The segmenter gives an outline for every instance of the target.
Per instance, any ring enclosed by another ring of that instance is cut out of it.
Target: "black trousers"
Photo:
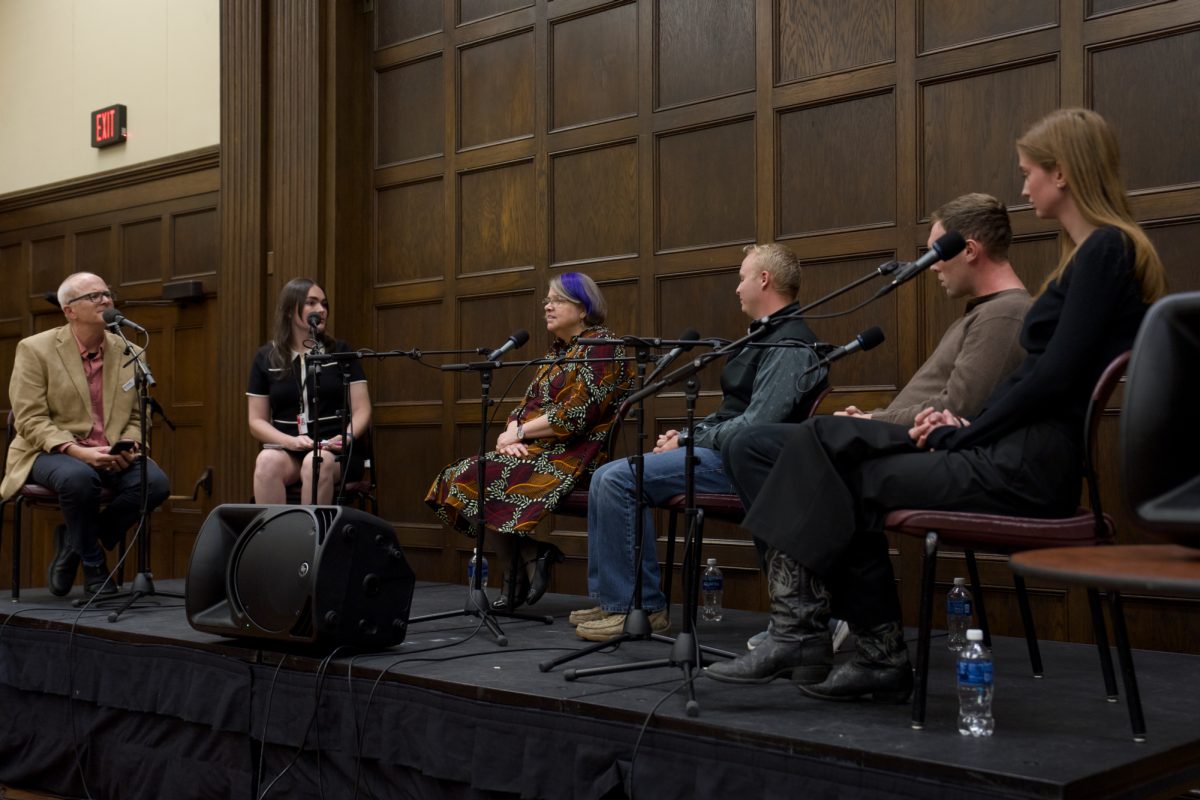
[[[865,627],[899,619],[899,603],[882,523],[890,510],[901,508],[957,510],[1045,517],[1068,516],[1078,507],[1081,458],[1077,443],[1052,423],[1035,424],[1010,433],[993,444],[964,451],[932,451],[917,449],[904,426],[848,417],[822,416],[797,424],[754,426],[737,433],[722,449],[726,470],[748,511],[742,526],[765,544],[781,550],[822,577],[834,595],[833,614]]]

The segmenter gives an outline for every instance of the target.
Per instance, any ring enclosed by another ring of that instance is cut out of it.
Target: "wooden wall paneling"
[[[990,193],[1010,205],[1020,202],[1021,178],[1015,166],[1017,159],[1014,143],[1030,124],[1058,106],[1058,77],[1054,61],[1044,61],[985,73],[929,83],[922,86],[920,120],[924,133],[919,159],[919,171],[923,178],[922,204],[919,210],[920,218],[927,219],[930,212],[948,200],[968,192],[979,191]],[[1006,109],[1005,113],[997,115],[996,108]]]
[[[805,80],[824,75],[893,61],[896,54],[896,3],[869,0],[777,0],[778,16],[775,28],[776,79],[779,84]]]
[[[534,132],[534,73],[535,55],[533,30],[523,30],[490,40],[462,47],[459,53],[459,147],[465,149],[532,136]]]
[[[457,313],[459,328],[457,347],[463,349],[480,347],[495,348],[500,346],[512,332],[523,328],[531,334],[528,342],[521,351],[514,351],[513,359],[538,358],[547,351],[548,337],[541,316],[540,298],[544,297],[545,286],[532,289],[522,289],[503,294],[490,293],[478,296],[459,297]],[[512,369],[494,371],[490,394],[493,399],[522,397],[535,369],[531,367],[514,380]],[[463,405],[461,418],[478,419],[477,403],[480,392],[479,377],[474,372],[459,376],[457,399]],[[511,383],[511,389],[504,391]]]
[[[657,140],[656,181],[657,250],[671,250],[732,243],[753,243],[756,234],[754,123],[752,118],[725,121],[711,126],[660,135]]]
[[[744,335],[750,320],[740,307],[740,302],[735,291],[739,281],[738,274],[741,258],[737,257],[736,263],[720,270],[665,276],[656,280],[657,300],[655,315],[661,335],[676,338],[689,328],[694,328],[702,338],[717,338],[734,339]],[[706,366],[697,375],[701,393],[713,397],[714,409],[720,398],[720,374],[725,362],[719,360]],[[684,390],[681,384],[668,389],[668,396],[680,396]]]
[[[1194,217],[1169,224],[1155,224],[1147,226],[1147,232],[1159,253],[1167,272],[1169,289],[1172,292],[1200,291],[1200,219]]]
[[[511,269],[533,269],[537,246],[535,237],[536,179],[533,162],[527,160],[460,174],[458,183],[460,195],[458,221],[459,270],[463,275]]]
[[[113,233],[110,226],[75,233],[74,261],[70,272],[90,272],[107,277],[112,281],[115,276],[112,267],[114,263],[113,250]]]
[[[1112,123],[1120,145],[1123,175],[1130,191],[1200,184],[1200,161],[1193,148],[1176,146],[1180,132],[1200,130],[1200,85],[1195,78],[1200,74],[1200,28],[1177,33],[1088,49],[1088,70],[1089,105]]]
[[[162,220],[160,215],[149,218],[135,221],[121,225],[119,239],[120,243],[119,272],[108,280],[127,284],[140,283],[145,281],[160,280],[163,274],[162,245]]]
[[[374,286],[415,281],[442,279],[447,248],[443,236],[429,236],[429,231],[443,231],[445,224],[444,181],[440,178],[383,188],[376,192],[376,228],[378,244],[376,248]]]
[[[655,45],[657,83],[655,109],[661,109],[753,90],[755,86],[755,18],[753,0],[729,0],[719,3],[695,3],[688,0],[656,0]]]
[[[1175,0],[1087,0],[1086,7],[1086,13],[1089,18],[1150,6],[1173,2]]]
[[[442,90],[444,61],[440,53],[417,61],[404,64],[377,73],[375,99],[377,129],[375,137],[376,147],[376,167],[442,154],[444,135],[444,94]]]
[[[442,31],[444,0],[376,0],[375,5],[375,48],[382,48]]]
[[[781,237],[805,235],[832,230],[891,225],[896,223],[896,109],[893,91],[838,101],[829,104],[779,111],[778,119],[779,182],[789,190],[780,194],[776,229]]]
[[[213,278],[217,274],[219,258],[219,218],[216,208],[212,207],[171,215],[169,219],[171,234],[170,260],[167,270],[160,276],[167,280],[193,279],[205,277]]]
[[[445,302],[437,301],[379,308],[376,312],[375,340],[377,349],[383,350],[416,348],[427,351],[454,348],[453,342],[443,339],[439,321],[445,312]],[[375,405],[402,404],[441,405],[442,376],[427,366],[404,359],[393,358],[382,361],[377,370],[377,380],[371,385]],[[445,362],[445,357],[427,356],[424,361],[432,366]]]
[[[219,401],[216,408],[217,430],[240,433],[247,430],[245,391],[247,370],[231,366],[244,364],[262,342],[269,303],[266,297],[266,229],[263,204],[266,194],[263,175],[266,165],[264,153],[265,13],[262,0],[232,0],[221,5],[221,99],[220,224],[221,236],[218,325],[222,332],[216,346],[220,368],[216,375]],[[223,443],[223,457],[214,479],[218,502],[229,502],[245,496],[246,487],[252,486],[253,464],[258,449],[248,435],[234,435]]]
[[[60,234],[31,241],[31,295],[38,297],[47,292],[55,292],[68,273],[65,259],[66,245],[64,236]]]
[[[550,26],[550,126],[552,130],[634,115],[638,111],[637,3],[627,2],[586,14],[553,22]]]
[[[920,52],[928,52],[1051,27],[1057,25],[1058,5],[1038,0],[979,0],[975,3],[965,4],[949,0],[919,0],[920,12]]]
[[[551,264],[560,265],[602,258],[637,256],[639,250],[638,231],[639,208],[637,187],[638,167],[636,142],[626,141],[591,149],[551,155],[549,180],[551,242],[549,260]]]
[[[458,0],[458,23],[463,25],[507,13],[513,11],[528,8],[534,5],[533,0]]]

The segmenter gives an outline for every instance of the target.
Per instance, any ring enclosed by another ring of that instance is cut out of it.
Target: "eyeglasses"
[[[87,300],[94,304],[98,304],[106,299],[116,302],[117,298],[116,292],[111,290],[105,290],[83,294],[66,301],[63,305],[69,305],[80,300]]]
[[[544,306],[549,305],[561,306],[562,305],[580,305],[579,303],[559,296],[547,296],[540,301],[540,305]]]

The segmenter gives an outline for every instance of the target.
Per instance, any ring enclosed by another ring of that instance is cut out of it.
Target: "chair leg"
[[[917,680],[913,695],[912,719],[911,725],[914,730],[920,730],[924,728],[926,708],[926,697],[928,678],[934,584],[938,545],[938,537],[936,532],[931,531],[926,534],[924,544],[916,673]]]
[[[662,586],[666,601],[666,608],[669,616],[672,602],[672,596],[671,592],[673,579],[674,557],[678,515],[677,511],[671,510],[668,513],[668,531],[666,552],[662,578]],[[641,564],[636,567],[640,570]]]
[[[21,556],[23,499],[19,496],[14,503],[14,516],[12,552],[11,599],[14,603],[19,602],[20,594],[20,562]]]
[[[1126,695],[1134,742],[1146,742],[1146,730],[1128,637],[1121,603],[1120,592],[1110,590],[1109,596],[1110,613]]]
[[[1092,619],[1094,634],[1096,641],[1105,688],[1107,701],[1115,703],[1119,700],[1118,691],[1112,659],[1103,612],[1098,590],[1090,587],[1087,592]]]
[[[965,554],[968,573],[972,588],[979,628],[982,630],[984,646],[991,648],[990,629],[988,623],[983,590],[980,580],[974,551],[966,549]]]
[[[1023,577],[1014,573],[1013,577],[1019,609],[1023,624],[1032,671],[1035,678],[1042,678],[1044,673],[1038,640],[1036,634],[1034,619],[1031,610],[1026,585]]]

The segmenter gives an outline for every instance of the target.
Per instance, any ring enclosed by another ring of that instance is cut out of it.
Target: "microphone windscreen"
[[[320,314],[316,312],[311,312],[307,317],[307,322],[310,327],[315,328],[319,326],[321,322],[321,318]]]
[[[60,305],[56,292],[48,291],[43,294],[43,299],[57,308],[61,308],[61,303]]]
[[[102,312],[102,317],[105,323],[110,325],[119,322],[122,317],[121,313],[114,307],[109,307]]]
[[[695,342],[700,339],[700,334],[693,328],[688,328],[680,337],[680,341]],[[686,344],[684,345],[680,345],[680,349],[684,352],[687,352],[694,348],[694,344]]]
[[[858,338],[864,351],[870,350],[876,347],[885,340],[885,335],[880,326],[875,326],[860,334]]]
[[[947,261],[955,257],[965,249],[966,242],[962,234],[957,231],[949,231],[941,236],[933,243],[932,248],[938,255],[942,261]]]
[[[511,337],[514,343],[514,349],[517,349],[526,344],[529,339],[529,333],[523,329],[519,329]]]

